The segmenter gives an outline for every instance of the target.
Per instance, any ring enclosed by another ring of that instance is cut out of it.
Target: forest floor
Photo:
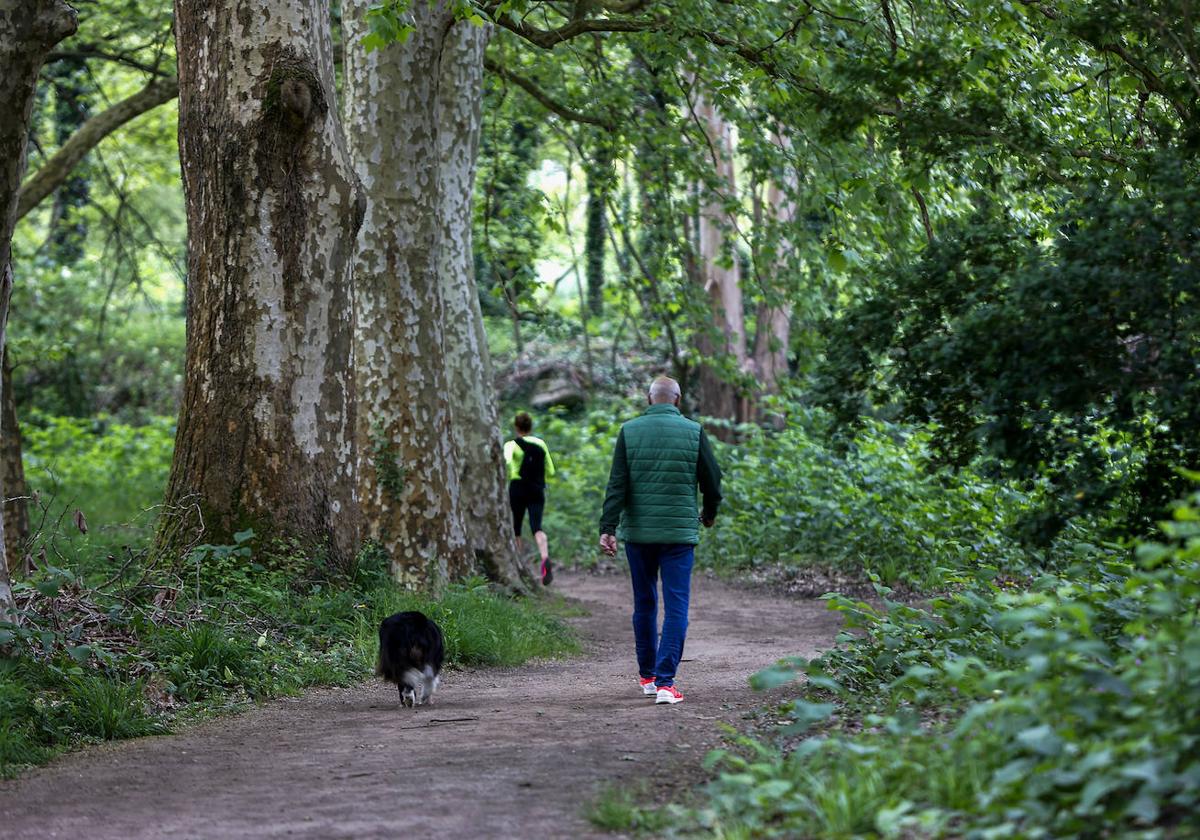
[[[584,651],[578,658],[513,667],[447,671],[434,705],[402,710],[393,687],[375,682],[348,689],[320,689],[301,697],[272,701],[240,715],[206,721],[177,734],[109,744],[69,755],[16,781],[0,782],[0,838],[376,838],[403,836],[527,838],[610,837],[589,825],[583,812],[606,785],[644,785],[652,800],[674,798],[702,779],[701,760],[722,738],[718,721],[735,723],[761,706],[764,698],[747,689],[747,677],[785,655],[811,655],[831,645],[841,619],[818,600],[789,598],[696,576],[687,645],[677,681],[687,700],[677,706],[658,706],[637,687],[629,613],[631,596],[625,574],[557,574],[555,587],[569,598]]]

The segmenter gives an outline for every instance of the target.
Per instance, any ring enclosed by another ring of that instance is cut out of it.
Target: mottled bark
[[[480,140],[483,91],[483,53],[490,30],[460,21],[449,31],[442,56],[436,120],[440,135],[441,253],[438,267],[445,310],[444,361],[451,404],[453,439],[458,459],[465,533],[479,568],[493,580],[513,588],[522,588],[534,582],[516,553],[505,489],[506,483],[497,403],[485,329],[474,274],[474,260],[471,234],[476,159]]]
[[[206,542],[227,542],[235,530],[251,527],[263,538],[283,537],[308,549],[327,550],[334,563],[349,564],[358,546],[353,351],[352,259],[362,200],[345,147],[337,112],[328,10],[320,0],[176,0],[176,24],[180,94],[179,143],[188,216],[188,332],[185,380],[174,460],[167,493],[168,513],[159,541],[163,549],[178,550],[194,538],[196,522],[186,511],[203,513]]]
[[[697,226],[698,278],[708,299],[712,320],[697,330],[697,348],[700,359],[711,359],[718,356],[731,361],[739,372],[747,370],[748,362],[743,300],[738,261],[730,240],[734,224],[726,208],[727,197],[736,195],[736,189],[731,126],[708,99],[701,96],[695,105],[696,114],[706,135],[714,169],[712,185],[702,185],[702,198]],[[735,385],[714,365],[701,363],[696,378],[700,414],[737,421],[745,420],[745,403]]]
[[[355,165],[370,198],[356,256],[357,380],[359,397],[360,489],[367,534],[387,550],[397,579],[406,586],[430,585],[466,574],[474,565],[463,522],[461,490],[445,364],[445,310],[439,272],[441,185],[437,102],[442,60],[453,18],[447,2],[413,3],[408,13],[414,30],[406,41],[369,53],[361,46],[369,0],[352,0],[344,6],[347,121]]]
[[[12,384],[12,367],[6,347],[3,352],[2,381],[0,388],[0,487],[4,487],[3,529],[9,569],[27,573],[21,564],[27,551],[30,531],[27,497],[28,493],[23,466],[21,433],[16,413],[16,408]]]
[[[38,75],[46,56],[58,42],[74,33],[77,23],[75,10],[60,0],[0,0],[0,352],[4,348],[8,313],[13,281],[11,266],[11,241],[16,219],[16,202],[25,168],[30,119]],[[6,617],[13,605],[3,531],[3,517],[0,515],[0,618]],[[0,484],[0,499],[5,493],[5,488]]]

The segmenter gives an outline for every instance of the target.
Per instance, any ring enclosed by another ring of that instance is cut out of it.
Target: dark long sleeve
[[[705,521],[709,521],[715,518],[720,503],[722,499],[721,488],[721,472],[711,446],[705,433],[701,429],[697,467],[697,480],[702,497],[702,507],[701,518]]]
[[[624,434],[623,429],[619,434],[614,449],[612,463],[600,523],[600,534],[615,534],[627,499],[628,483],[628,466],[626,456]]]

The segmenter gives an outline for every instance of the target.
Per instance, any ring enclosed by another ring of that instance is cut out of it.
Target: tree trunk
[[[593,150],[594,160],[584,163],[587,196],[586,213],[585,256],[587,295],[585,317],[601,317],[603,313],[603,295],[606,234],[606,207],[611,190],[613,165],[611,148],[607,137],[599,137]]]
[[[345,5],[347,120],[355,164],[370,197],[356,256],[357,376],[359,397],[360,490],[368,536],[387,550],[397,579],[406,586],[431,585],[463,575],[474,566],[463,523],[460,473],[453,440],[453,426],[445,365],[445,309],[439,273],[442,207],[437,103],[443,54],[453,18],[446,1],[413,3],[408,13],[414,30],[406,41],[368,53],[362,45],[369,0],[352,0]]]
[[[445,365],[452,415],[453,440],[458,458],[464,528],[478,567],[491,579],[516,590],[533,584],[530,572],[519,562],[505,493],[505,471],[495,389],[486,335],[474,274],[472,227],[475,169],[480,137],[483,90],[483,53],[490,30],[463,21],[453,24],[442,53],[437,115],[440,137],[441,253],[438,267],[445,309]]]
[[[205,542],[228,542],[235,531],[249,527],[263,540],[283,539],[302,550],[327,550],[333,563],[348,566],[358,547],[353,339],[352,261],[355,236],[362,217],[362,199],[349,161],[337,113],[328,10],[323,0],[176,0],[176,27],[180,89],[179,144],[188,217],[188,326],[185,383],[160,548],[181,551],[198,537],[192,512],[202,514]]]
[[[11,266],[11,241],[16,219],[16,202],[25,167],[31,113],[39,72],[47,54],[62,39],[74,33],[77,23],[75,10],[61,0],[0,0],[0,144],[0,353],[4,349],[7,319],[13,281]],[[0,518],[0,618],[7,618],[13,608],[2,515]],[[0,499],[6,488],[0,484]]]
[[[12,384],[12,367],[6,347],[3,352],[2,379],[0,386],[0,487],[4,487],[3,529],[10,571],[18,569],[25,575],[28,571],[21,562],[27,552],[30,529],[27,499],[28,492],[23,467],[22,444]]]
[[[775,300],[762,302],[757,310],[754,352],[754,370],[765,391],[771,394],[779,393],[780,381],[788,375],[788,355],[792,306],[787,300],[786,289],[773,289]],[[775,234],[773,277],[786,276],[791,269],[793,227],[796,214],[796,203],[788,191],[796,188],[796,179],[789,169],[786,184],[770,183],[767,192],[767,209]],[[784,143],[776,137],[776,143]]]
[[[712,150],[714,170],[713,186],[701,185],[702,199],[697,226],[697,243],[699,280],[707,296],[712,317],[711,324],[701,324],[697,332],[697,349],[702,360],[720,356],[732,363],[738,372],[744,372],[748,365],[743,299],[737,255],[728,239],[734,223],[724,205],[736,192],[731,126],[707,99],[701,96],[696,104],[695,109]],[[745,409],[739,391],[715,365],[701,364],[697,374],[699,408],[701,413],[712,417],[736,421],[745,420]]]
[[[14,598],[10,584],[9,561],[9,553],[6,545],[8,537],[5,528],[4,517],[0,515],[0,621],[16,621]],[[9,305],[13,285],[11,269],[9,264],[10,256],[12,224],[6,225],[8,236],[3,248],[3,264],[0,264],[0,347],[4,346]],[[11,199],[4,204],[8,218],[14,217],[13,203]],[[13,195],[19,182],[19,174],[13,185]],[[5,486],[0,486],[0,499],[5,492]],[[13,563],[17,562],[15,557]]]

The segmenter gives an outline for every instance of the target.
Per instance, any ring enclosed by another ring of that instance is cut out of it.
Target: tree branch
[[[175,77],[154,81],[142,90],[88,120],[30,177],[22,184],[18,197],[16,219],[22,218],[66,181],[75,166],[106,137],[131,120],[178,96],[178,82]]]
[[[553,99],[543,91],[531,80],[505,68],[498,62],[485,56],[484,63],[485,69],[518,86],[549,111],[569,121],[594,125],[610,130],[615,130],[613,123],[605,118],[577,111]]]
[[[516,20],[504,14],[497,14],[498,4],[492,3],[487,9],[491,18],[497,25],[510,31],[532,44],[544,49],[551,49],[560,43],[588,33],[621,32],[643,32],[662,26],[661,20],[646,18],[573,18],[563,25],[553,29],[541,29],[530,25],[521,20]],[[603,4],[606,9],[611,6],[619,13],[634,14],[650,5],[649,0],[629,0],[621,2]]]
[[[47,57],[46,64],[61,60],[94,58],[121,64],[158,77],[168,77],[170,72],[135,59],[124,53],[111,53],[92,45],[81,45],[72,50],[58,51],[53,52]]]

